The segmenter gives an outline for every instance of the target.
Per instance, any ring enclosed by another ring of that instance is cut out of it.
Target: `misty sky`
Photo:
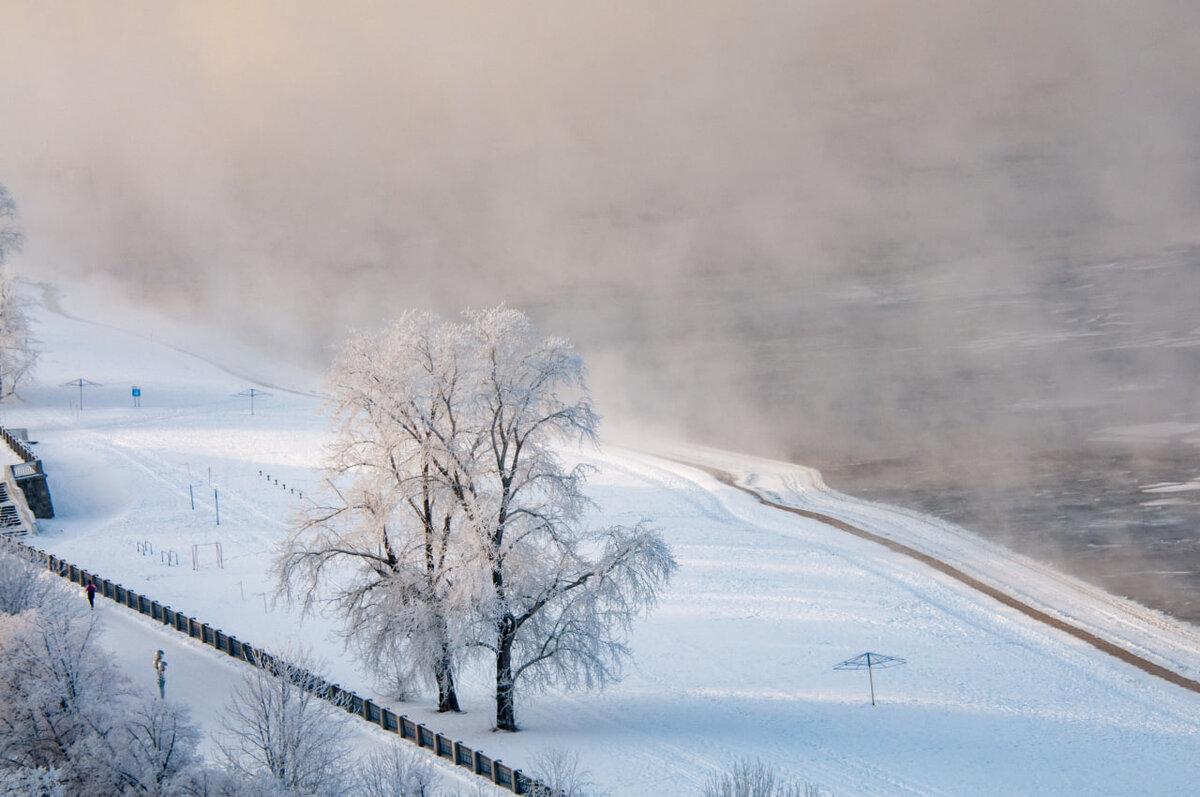
[[[255,336],[269,352],[321,362],[350,326],[374,326],[412,306],[446,313],[506,301],[529,312],[545,332],[569,335],[589,358],[600,411],[724,445],[806,460],[925,450],[937,434],[961,444],[1008,439],[1014,407],[1074,407],[1116,391],[1154,390],[1130,417],[1178,419],[1198,410],[1189,354],[1112,354],[1168,336],[1200,335],[1185,294],[1155,264],[1192,275],[1200,231],[1200,6],[1188,0],[822,0],[689,2],[31,2],[0,0],[0,178],[20,204],[29,242],[17,270],[112,274],[136,297],[196,312]],[[1103,354],[1069,341],[1111,339]],[[1135,265],[1115,275],[1104,268],[1114,261]]]

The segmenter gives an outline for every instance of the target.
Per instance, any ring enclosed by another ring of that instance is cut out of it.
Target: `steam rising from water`
[[[350,326],[373,326],[411,306],[453,312],[505,300],[530,312],[544,330],[569,335],[589,358],[599,407],[613,420],[814,464],[865,490],[929,490],[933,510],[951,485],[979,512],[978,495],[1030,494],[1032,462],[1056,463],[1037,478],[1070,492],[1101,428],[1198,419],[1196,380],[1200,326],[1190,297],[1200,295],[1200,6],[1188,0],[976,0],[595,3],[11,2],[0,1],[0,177],[21,204],[29,240],[23,268],[113,274],[134,294],[254,333],[274,352],[321,362]],[[1016,528],[1016,499],[1001,501],[980,524]],[[1176,464],[1184,481],[1200,470],[1187,441]],[[1090,516],[1058,513],[1074,529]]]

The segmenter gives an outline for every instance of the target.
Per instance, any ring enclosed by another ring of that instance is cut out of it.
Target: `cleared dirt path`
[[[754,490],[738,483],[735,477],[727,472],[686,460],[674,460],[709,474],[722,483],[753,496],[764,505],[826,524],[845,532],[881,545],[893,551],[910,557],[1036,620],[1072,636],[1147,673],[1194,692],[1200,693],[1200,682],[1163,667],[1088,631],[1050,615],[999,590],[934,557],[897,542],[864,530],[831,516],[782,504],[769,500]]]

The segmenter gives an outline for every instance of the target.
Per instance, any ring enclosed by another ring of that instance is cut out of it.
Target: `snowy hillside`
[[[596,781],[611,795],[696,795],[708,777],[736,758],[758,757],[785,773],[839,795],[1191,794],[1200,780],[1200,695],[1166,683],[1028,617],[912,559],[822,523],[772,509],[678,458],[727,471],[785,503],[819,509],[955,563],[967,572],[1192,678],[1200,668],[1200,634],[1194,629],[1098,592],[937,521],[828,492],[811,470],[719,452],[676,449],[655,454],[608,447],[575,454],[600,469],[587,485],[599,519],[629,524],[649,515],[673,547],[680,568],[659,608],[633,629],[634,665],[621,683],[603,693],[519,693],[517,734],[494,734],[486,671],[463,677],[463,715],[436,715],[429,695],[407,704],[379,702],[517,767],[548,746],[576,750]],[[27,427],[46,468],[57,514],[31,543],[261,646],[301,641],[325,659],[329,677],[362,694],[372,694],[372,683],[332,636],[332,624],[271,604],[270,562],[287,521],[314,483],[326,435],[317,375],[292,372],[267,357],[122,305],[86,288],[26,286],[43,354],[35,383],[2,409],[5,426]],[[112,656],[146,689],[152,688],[152,650],[163,647],[171,664],[168,697],[188,703],[197,722],[210,725],[237,669],[231,660],[100,600]],[[908,664],[874,674],[878,705],[871,706],[866,673],[835,671],[833,665],[867,651],[905,658]],[[132,386],[141,389],[141,407],[134,407]],[[250,412],[249,388],[260,391]]]

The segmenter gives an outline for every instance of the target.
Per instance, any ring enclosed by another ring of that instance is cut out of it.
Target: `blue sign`
[[[141,396],[141,388],[136,386],[132,387],[132,396],[136,398]]]

